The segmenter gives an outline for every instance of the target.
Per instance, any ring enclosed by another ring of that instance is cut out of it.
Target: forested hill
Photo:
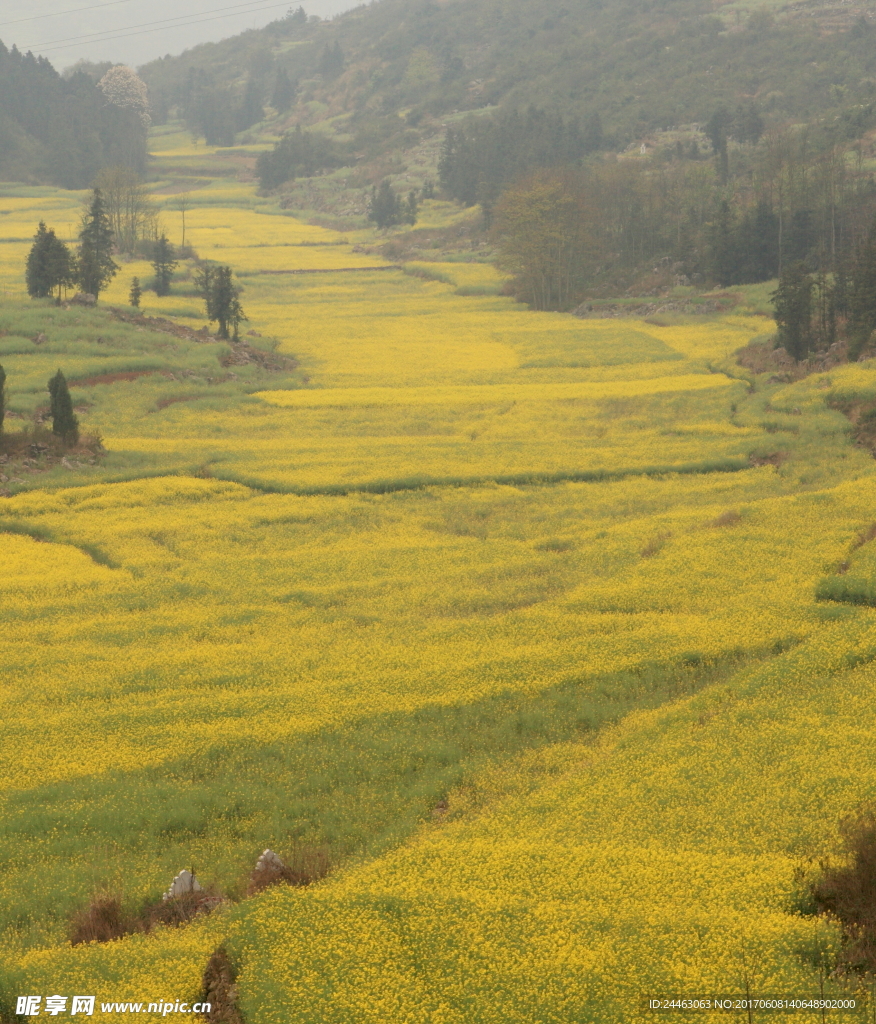
[[[10,49],[0,40],[0,180],[48,182],[70,188],[86,188],[102,167],[119,163],[142,171],[146,158],[145,117],[133,107],[117,103],[87,74],[79,73],[64,79],[47,60],[19,52],[14,45]]]
[[[754,103],[769,123],[840,115],[859,123],[869,118],[876,91],[876,31],[863,16],[837,15],[826,7],[808,6],[803,13],[760,8],[753,14],[732,3],[719,8],[705,0],[381,0],[324,23],[298,10],[265,28],[151,63],[140,71],[149,86],[157,120],[175,104],[209,132],[212,119],[225,117],[226,134],[245,125],[244,100],[254,109],[260,102],[291,110],[288,123],[310,122],[349,112],[362,138],[371,142],[396,128],[401,112],[411,128],[430,115],[497,105],[519,108],[533,106],[582,119],[599,115],[609,148],[620,148],[652,129],[707,120],[719,105]]]

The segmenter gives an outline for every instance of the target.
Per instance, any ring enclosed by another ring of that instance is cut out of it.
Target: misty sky
[[[21,49],[45,55],[60,71],[82,58],[95,61],[121,62],[136,66],[168,53],[176,54],[201,42],[216,41],[250,28],[260,27],[282,16],[289,7],[303,6],[308,14],[328,17],[358,5],[361,0],[171,0],[0,0],[0,38],[8,47],[15,43]]]

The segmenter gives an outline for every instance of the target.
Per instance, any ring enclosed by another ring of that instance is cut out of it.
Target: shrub
[[[124,912],[121,898],[117,894],[99,893],[94,896],[88,906],[77,911],[72,917],[69,933],[72,945],[93,941],[108,942],[134,933],[149,932],[158,925],[174,927],[185,924],[197,917],[209,913],[225,901],[223,897],[210,890],[200,890],[147,904],[137,913]]]
[[[95,896],[88,906],[76,912],[72,920],[70,930],[70,942],[74,945],[95,941],[100,942],[107,942],[143,929],[140,921],[124,913],[120,897],[113,894],[103,893]]]
[[[79,437],[79,427],[78,420],[73,411],[72,402],[66,380],[60,368],[54,377],[49,380],[48,387],[51,398],[51,416],[53,424],[53,433],[62,438],[67,444],[77,444]]]
[[[821,878],[813,885],[814,901],[819,911],[830,914],[840,922],[844,935],[844,949],[840,963],[846,970],[872,972],[876,971],[876,807],[868,806],[844,824],[841,829],[847,861],[838,867],[825,862]]]
[[[301,887],[306,886],[325,877],[332,867],[328,849],[307,844],[296,844],[282,867],[278,866],[266,866],[260,869],[254,869],[250,875],[246,895],[251,896],[273,885],[284,884]]]

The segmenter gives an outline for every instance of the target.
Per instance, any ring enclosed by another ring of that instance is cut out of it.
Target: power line
[[[110,0],[110,2],[49,14],[38,15],[5,22],[0,22],[0,28],[25,22],[47,18],[56,18],[106,7],[131,2],[131,0]]]
[[[222,14],[196,18],[179,25],[173,24],[191,16],[187,15],[131,27],[139,31],[126,31],[120,34],[110,34],[114,30],[106,30],[102,33],[92,33],[77,37],[65,37],[65,41],[54,40],[45,45],[33,44],[21,48],[25,50],[37,50],[40,54],[79,45],[79,41],[104,42],[153,32],[172,25],[177,28],[232,16],[236,14],[275,9],[279,7],[288,7],[288,0],[283,3],[260,6],[261,0],[257,0],[256,4],[241,4],[219,10],[232,10],[233,14]]]

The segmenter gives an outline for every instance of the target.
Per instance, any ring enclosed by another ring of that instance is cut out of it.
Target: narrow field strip
[[[213,478],[239,484],[260,492],[306,496],[342,496],[354,494],[386,494],[430,488],[461,488],[494,485],[523,487],[567,483],[593,483],[637,477],[664,477],[674,475],[733,473],[751,468],[751,461],[741,458],[730,458],[676,465],[654,466],[612,470],[592,470],[545,472],[531,472],[465,477],[433,477],[427,476],[320,485],[285,485],[281,483],[263,481],[241,474],[219,470],[213,472]]]
[[[687,374],[632,381],[625,380],[613,381],[536,384],[457,385],[420,387],[378,387],[269,391],[256,392],[254,396],[275,405],[304,408],[358,406],[368,405],[395,406],[438,404],[472,404],[526,400],[546,401],[611,397],[629,397],[667,392],[700,390],[731,385],[736,382],[723,374]]]
[[[313,274],[316,273],[340,273],[370,271],[399,270],[402,266],[395,264],[388,265],[368,266],[351,267],[319,268],[277,269],[264,269],[254,272],[258,274],[287,275]]]

